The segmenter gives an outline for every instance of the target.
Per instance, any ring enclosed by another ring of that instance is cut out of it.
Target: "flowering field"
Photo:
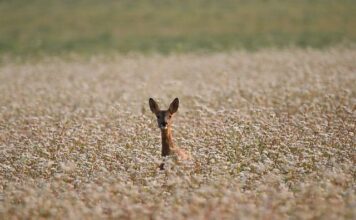
[[[258,52],[242,52],[202,55],[192,54],[163,56],[159,55],[144,56],[140,55],[65,59],[51,58],[26,63],[13,61],[2,62],[0,70],[0,219],[35,219],[44,218],[67,219],[90,219],[109,218],[132,219],[356,219],[355,162],[356,49],[303,50],[299,49],[275,50],[270,49]],[[191,152],[193,160],[179,163],[169,160],[165,171],[160,171],[160,133],[148,104],[149,96],[154,98],[165,108],[176,97],[180,97],[180,107],[174,119],[174,137],[177,145]]]

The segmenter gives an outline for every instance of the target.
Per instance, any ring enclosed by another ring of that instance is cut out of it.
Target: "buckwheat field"
[[[356,49],[329,48],[324,50],[292,49],[207,54],[155,55],[124,55],[65,59],[56,57],[25,62],[5,60],[0,67],[0,219],[39,219],[43,218],[64,219],[301,219],[356,219],[355,173],[356,69]],[[174,98],[179,96],[180,106],[173,123],[174,142],[177,146],[191,152],[192,160],[178,163],[173,159],[169,159],[163,172],[158,169],[161,160],[161,140],[155,117],[149,109],[148,100],[154,97],[164,109]]]

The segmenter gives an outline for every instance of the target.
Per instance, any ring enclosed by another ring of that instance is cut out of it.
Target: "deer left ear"
[[[170,103],[169,109],[168,109],[171,114],[175,114],[173,113],[177,112],[179,105],[179,99],[177,98],[175,98],[171,104]]]

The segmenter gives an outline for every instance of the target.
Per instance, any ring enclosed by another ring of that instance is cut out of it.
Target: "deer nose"
[[[168,125],[167,124],[167,122],[162,122],[161,124],[164,126]]]

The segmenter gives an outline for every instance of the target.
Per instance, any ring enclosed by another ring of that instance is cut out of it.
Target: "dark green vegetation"
[[[0,54],[26,55],[41,54],[58,54],[72,52],[85,54],[119,52],[125,53],[130,51],[145,52],[159,52],[163,53],[197,51],[218,51],[240,49],[255,49],[269,47],[285,47],[292,46],[321,48],[346,43],[354,43],[356,39],[356,1],[347,0],[236,0],[205,1],[201,0],[177,1],[141,0],[135,1],[123,0],[119,1],[109,0],[83,0],[71,1],[67,0],[59,1],[37,0],[29,2],[22,0],[0,1]]]

